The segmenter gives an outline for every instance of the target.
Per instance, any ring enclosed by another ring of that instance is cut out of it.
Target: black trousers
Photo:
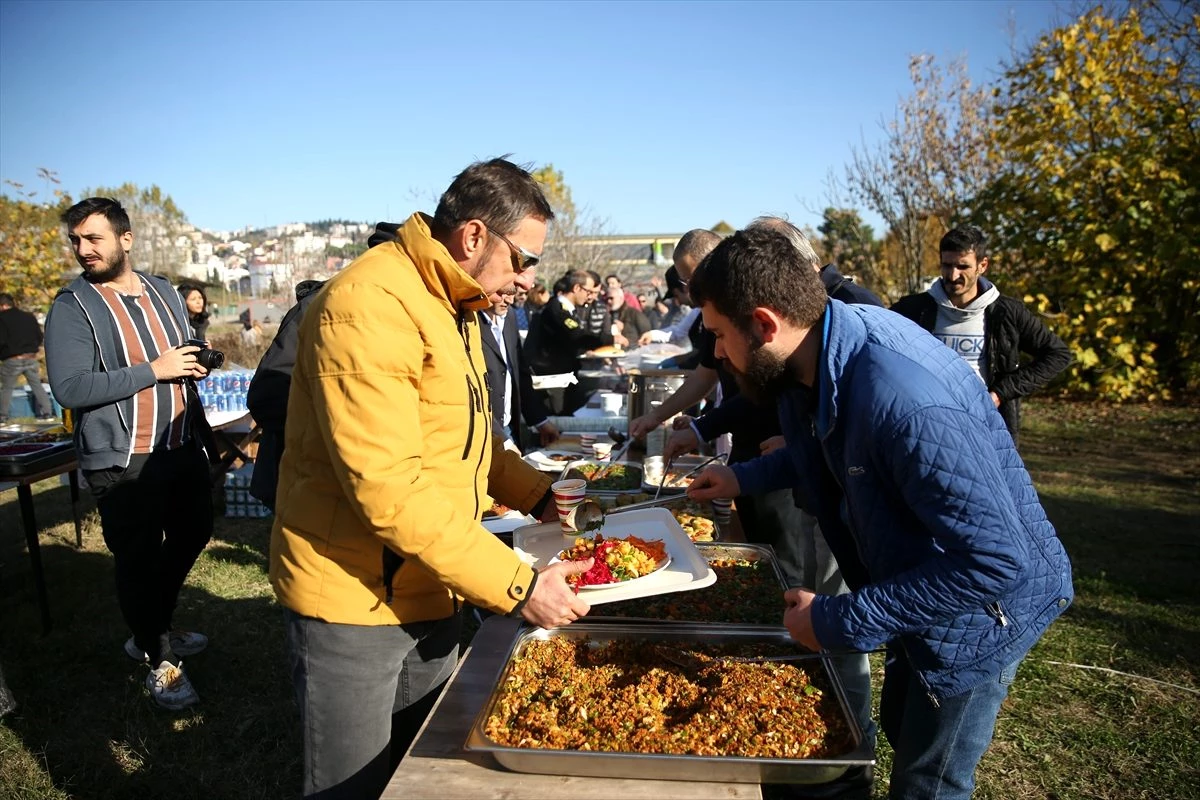
[[[191,442],[179,448],[132,456],[129,466],[87,471],[83,473],[97,502],[105,543],[114,556],[117,594],[122,614],[139,648],[150,655],[155,666],[165,656],[160,645],[169,646],[161,636],[169,631],[181,587],[197,558],[210,539],[213,525],[213,508],[207,461],[199,445]]]

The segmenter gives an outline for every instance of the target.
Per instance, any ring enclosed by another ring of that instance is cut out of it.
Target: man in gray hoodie
[[[46,321],[45,346],[49,379],[56,399],[76,413],[74,441],[79,463],[98,505],[105,545],[113,553],[119,606],[132,635],[124,645],[126,655],[151,667],[145,682],[157,704],[174,711],[195,704],[199,699],[182,667],[181,658],[203,651],[208,639],[203,634],[172,629],[172,616],[185,578],[212,534],[213,514],[208,467],[200,439],[209,430],[192,381],[208,374],[196,358],[199,346],[184,344],[193,334],[181,295],[164,278],[135,271],[128,258],[134,239],[127,213],[115,199],[90,197],[63,212],[62,219],[82,274],[57,294]]]
[[[951,230],[940,241],[941,277],[933,282],[926,292],[902,297],[890,309],[909,318],[933,334],[960,355],[983,381],[1016,443],[1019,435],[1019,399],[1041,389],[1071,363],[1073,356],[1068,346],[1019,300],[1003,295],[984,276],[989,265],[986,237],[978,226],[966,225]],[[1022,364],[1021,353],[1030,357]]]

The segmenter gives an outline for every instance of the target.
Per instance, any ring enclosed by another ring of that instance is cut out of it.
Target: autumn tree
[[[991,151],[1000,172],[979,201],[980,222],[993,233],[1007,292],[1020,294],[1043,311],[1061,313],[1055,330],[1072,344],[1078,356],[1071,375],[1074,385],[1109,398],[1155,397],[1198,384],[1200,333],[1200,95],[1194,42],[1200,23],[1194,4],[1183,19],[1159,16],[1149,27],[1142,12],[1162,10],[1154,4],[1135,4],[1116,16],[1099,7],[1042,37],[1006,75],[997,97]]]
[[[570,269],[596,270],[603,276],[608,270],[613,257],[611,248],[595,242],[596,237],[605,235],[606,224],[575,204],[569,187],[564,180],[562,172],[549,164],[532,172],[532,176],[540,184],[555,214],[555,218],[550,227],[545,245],[542,262],[545,266],[542,272],[548,285]]]
[[[918,55],[909,61],[913,92],[899,103],[894,117],[882,125],[885,135],[876,147],[855,147],[844,176],[851,198],[882,217],[897,247],[898,259],[892,266],[902,294],[922,290],[925,276],[933,271],[938,255],[927,246],[930,227],[944,233],[964,216],[969,201],[988,180],[990,167],[987,161],[988,91],[971,84],[965,61],[957,60],[942,68],[930,55]]]
[[[37,202],[37,191],[29,191],[20,183],[6,181],[15,197],[0,193],[0,291],[12,294],[19,307],[35,312],[48,310],[56,291],[68,282],[74,272],[75,262],[66,243],[58,216],[71,204],[70,198],[60,192],[49,190],[49,183],[58,184],[49,171],[42,171],[47,182],[46,202]]]
[[[888,278],[882,258],[882,242],[876,239],[872,226],[864,223],[858,211],[853,209],[828,207],[822,213],[822,223],[816,227],[820,235],[818,240],[824,261],[837,263],[842,273],[855,276],[859,282],[881,295],[899,297],[899,288]]]

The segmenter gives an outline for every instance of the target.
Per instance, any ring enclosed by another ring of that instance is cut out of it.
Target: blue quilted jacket
[[[798,387],[780,399],[779,412],[788,447],[734,467],[743,493],[753,494],[796,485],[801,505],[817,518],[854,591],[848,595],[818,597],[813,606],[813,625],[818,639],[826,649],[872,649],[887,641],[901,644],[932,698],[952,697],[998,675],[1002,668],[1024,655],[1073,598],[1069,559],[1045,513],[1013,441],[980,380],[960,357],[924,330],[888,310],[830,300],[823,324],[823,345],[816,393]]]

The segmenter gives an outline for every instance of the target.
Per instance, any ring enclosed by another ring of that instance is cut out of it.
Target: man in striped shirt
[[[133,270],[129,258],[133,238],[128,215],[116,200],[92,197],[71,207],[61,216],[83,274],[58,293],[46,322],[45,345],[49,378],[56,399],[76,414],[75,444],[81,468],[98,505],[105,543],[114,556],[119,605],[132,635],[123,648],[128,655],[151,666],[146,684],[157,704],[176,711],[199,701],[182,667],[181,657],[200,652],[208,642],[202,634],[172,630],[172,617],[183,582],[211,535],[214,518],[206,457],[195,433],[204,415],[192,381],[208,373],[196,360],[197,346],[183,344],[192,334],[182,298],[166,279]]]

